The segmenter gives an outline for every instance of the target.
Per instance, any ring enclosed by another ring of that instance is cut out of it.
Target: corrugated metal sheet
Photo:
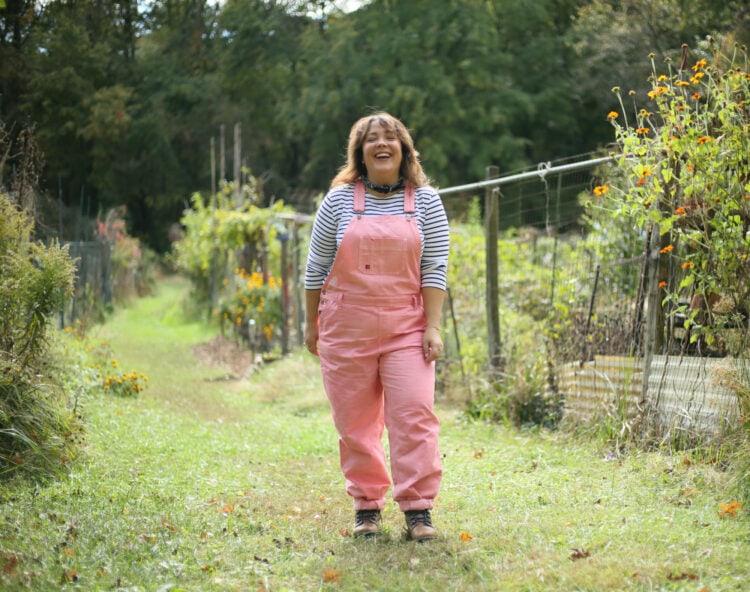
[[[628,357],[608,356],[596,356],[594,360],[583,364],[573,363],[563,365],[558,374],[558,388],[564,396],[564,418],[577,422],[587,422],[601,417],[610,416],[631,420],[638,416],[642,393],[643,369],[642,360]]]
[[[734,367],[736,360],[669,356],[654,356],[650,368],[647,389],[643,390],[643,360],[628,357],[598,356],[592,362],[566,364],[558,371],[558,388],[564,399],[564,418],[576,422],[591,422],[607,416],[631,421],[644,411],[651,426],[656,426],[663,435],[674,435],[685,431],[692,436],[718,434],[735,423],[740,413],[736,393],[727,387],[727,370]],[[743,369],[744,376],[750,376],[750,367]]]
[[[648,382],[648,392],[649,414],[666,434],[684,431],[698,435],[716,435],[736,423],[739,413],[736,393],[723,385],[727,382],[723,378],[736,362],[728,358],[717,359],[671,356],[654,356],[651,364]]]

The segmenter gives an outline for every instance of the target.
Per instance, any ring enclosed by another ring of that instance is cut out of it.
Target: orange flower
[[[684,215],[686,211],[684,207],[680,207],[676,209],[674,213],[677,215]]]
[[[669,90],[666,86],[659,85],[653,90],[648,93],[649,98],[654,99],[655,97],[665,93]]]
[[[473,537],[470,533],[466,532],[461,532],[460,537],[461,542],[467,542],[471,541]]]
[[[674,246],[670,244],[661,249],[660,252],[662,254],[666,254],[671,252],[674,248]]]
[[[618,112],[614,111],[608,112],[607,119],[615,119],[619,117],[619,116]]]
[[[649,133],[650,129],[646,127],[640,127],[635,130],[637,135],[646,135]]]
[[[697,101],[702,99],[702,94],[698,92],[694,92],[696,93],[693,93],[692,98],[693,99]]]
[[[688,269],[694,267],[694,263],[692,262],[684,262],[681,267],[683,268],[681,269]]]
[[[658,285],[659,288],[663,288],[667,286],[667,282],[665,281],[660,281]]]
[[[606,194],[609,188],[607,185],[601,185],[594,187],[593,191],[596,196],[600,196]]]
[[[713,140],[714,139],[709,136],[702,136],[697,139],[698,144],[704,144],[709,142]]]
[[[645,185],[646,181],[645,178],[641,178],[635,183],[640,186]]]

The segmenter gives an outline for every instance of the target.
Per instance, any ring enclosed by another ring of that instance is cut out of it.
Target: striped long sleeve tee
[[[346,229],[353,215],[354,185],[349,184],[332,188],[324,198],[319,208],[313,225],[305,273],[305,288],[309,290],[321,289],[330,270]],[[422,287],[430,287],[445,290],[449,249],[449,225],[442,202],[436,190],[429,186],[422,186],[415,189],[415,218],[422,241],[421,274]],[[396,215],[403,213],[404,192],[402,191],[386,198],[375,197],[366,192],[365,201],[365,216]]]

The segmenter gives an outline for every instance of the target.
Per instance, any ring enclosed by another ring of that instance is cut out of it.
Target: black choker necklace
[[[403,178],[400,177],[398,181],[394,184],[390,185],[376,185],[371,182],[366,176],[362,176],[362,181],[365,186],[369,189],[378,193],[386,194],[394,192],[400,190],[404,185]]]

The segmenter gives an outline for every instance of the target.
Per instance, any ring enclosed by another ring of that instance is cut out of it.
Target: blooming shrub
[[[282,297],[282,280],[271,275],[265,282],[263,275],[257,272],[249,273],[242,269],[236,268],[232,280],[226,280],[226,296],[221,299],[218,312],[221,316],[221,325],[223,329],[230,325],[233,334],[241,337],[254,346],[262,346],[261,349],[268,349],[283,320]]]
[[[153,292],[157,262],[157,257],[155,253],[141,244],[140,240],[128,234],[125,217],[126,213],[125,205],[110,209],[104,219],[98,217],[95,233],[96,238],[107,243],[111,249],[112,279],[113,297],[116,302],[126,302],[131,298],[144,296]]]
[[[121,371],[119,361],[113,357],[109,342],[104,340],[96,342],[80,332],[74,327],[65,327],[64,332],[70,335],[74,341],[68,343],[68,349],[72,351],[80,350],[80,360],[86,360],[85,368],[79,367],[78,372],[81,376],[80,382],[82,389],[88,392],[98,392],[100,388],[104,393],[121,396],[136,396],[145,389],[148,379],[146,375],[135,370],[129,372]]]
[[[177,268],[190,279],[193,287],[193,296],[199,304],[217,304],[212,298],[212,292],[223,292],[226,288],[233,289],[235,284],[230,277],[226,282],[221,282],[226,270],[242,267],[246,269],[255,269],[260,262],[261,255],[266,258],[265,265],[270,264],[269,258],[278,258],[276,217],[281,213],[293,211],[278,200],[270,207],[260,207],[254,204],[259,198],[248,188],[244,189],[245,199],[238,205],[233,194],[233,185],[228,184],[212,199],[207,199],[199,193],[194,194],[191,201],[191,208],[185,211],[180,222],[184,230],[184,236],[173,244],[172,258]],[[245,261],[239,262],[240,256],[245,256]],[[214,285],[217,278],[220,286]]]
[[[132,396],[136,395],[145,389],[145,383],[149,380],[146,375],[134,370],[128,373],[110,374],[103,377],[103,388],[105,392],[121,396]]]
[[[659,254],[658,282],[668,314],[685,316],[684,324],[693,342],[702,339],[709,344],[715,343],[724,327],[735,325],[750,309],[750,148],[750,77],[745,49],[735,48],[727,58],[717,45],[707,45],[690,65],[688,47],[683,47],[683,60],[678,69],[668,60],[665,73],[659,72],[651,56],[653,73],[646,107],[637,106],[639,98],[631,91],[635,114],[629,118],[619,87],[614,89],[624,112],[608,114],[622,152],[616,162],[623,176],[609,191],[616,194],[619,207],[612,214],[628,219],[643,230],[656,233],[655,247]],[[744,339],[727,353],[743,354],[746,346]],[[714,307],[721,299],[723,307]]]

